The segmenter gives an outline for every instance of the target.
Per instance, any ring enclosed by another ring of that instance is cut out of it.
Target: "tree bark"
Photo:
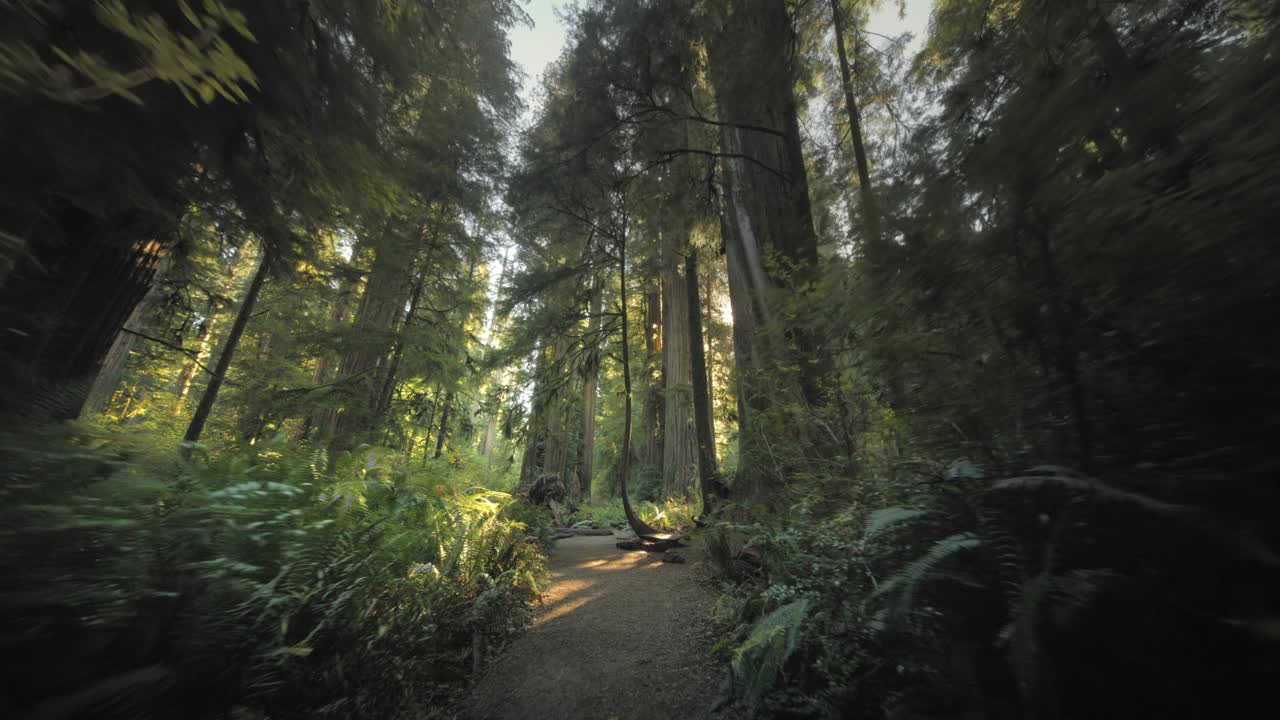
[[[273,250],[269,242],[263,241],[260,262],[226,340],[221,354],[184,436],[184,442],[194,443],[199,440],[242,336],[250,318],[266,278],[270,271],[273,261]]]
[[[394,324],[405,303],[409,291],[408,282],[411,253],[403,240],[388,225],[376,246],[374,259],[353,325],[360,344],[347,352],[338,370],[337,378],[355,378],[344,389],[345,401],[337,415],[329,442],[332,456],[357,444],[359,437],[373,429],[382,384],[380,370],[384,370],[394,342]]]
[[[645,365],[646,377],[645,400],[643,409],[641,457],[647,467],[661,468],[663,455],[663,437],[661,421],[663,415],[662,352],[662,335],[661,294],[659,284],[655,282],[648,287],[645,298],[645,334],[646,350]]]

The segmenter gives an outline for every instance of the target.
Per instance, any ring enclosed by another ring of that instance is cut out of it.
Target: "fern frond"
[[[755,703],[767,691],[773,687],[787,659],[800,647],[803,623],[807,616],[810,604],[809,599],[801,599],[778,608],[762,618],[753,626],[745,641],[734,651],[731,663],[731,670],[736,694],[748,703]]]
[[[926,515],[929,511],[922,509],[896,506],[881,509],[873,512],[868,516],[864,532],[864,539],[869,541],[892,526]]]
[[[925,583],[938,580],[948,579],[964,585],[981,586],[977,581],[965,574],[942,570],[942,565],[959,554],[979,548],[983,544],[981,539],[973,533],[965,532],[951,535],[936,541],[923,556],[909,563],[893,576],[881,582],[868,600],[889,596],[891,600],[891,615],[912,609],[916,594]]]

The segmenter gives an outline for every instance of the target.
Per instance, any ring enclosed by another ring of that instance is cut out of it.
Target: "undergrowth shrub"
[[[660,505],[650,501],[641,501],[633,503],[633,508],[642,521],[658,529],[668,531],[682,531],[693,527],[699,506],[679,499],[669,498]],[[621,498],[614,498],[605,503],[595,503],[580,506],[565,518],[567,525],[572,526],[601,529],[620,526],[625,527],[627,523]]]
[[[157,452],[143,440],[109,442],[94,429],[79,428],[53,438],[4,437],[0,469],[0,572],[5,576],[3,642],[7,654],[24,660],[3,678],[2,715],[69,718],[266,717],[276,718],[420,716],[453,692],[478,667],[487,646],[523,626],[545,576],[544,547],[550,521],[503,493],[441,482],[370,454],[342,459],[330,474],[325,456],[267,444],[247,453],[211,460]]]
[[[733,699],[757,716],[889,718],[1028,718],[1266,716],[1268,689],[1280,676],[1275,660],[1280,643],[1268,610],[1277,600],[1280,557],[1242,528],[1228,526],[1209,512],[1101,482],[1061,468],[1042,467],[1016,477],[988,478],[974,465],[958,463],[901,506],[815,517],[799,506],[785,521],[761,516],[751,523],[721,523],[700,534],[709,565],[718,570],[726,589],[715,609],[724,635],[719,647],[731,665]]]

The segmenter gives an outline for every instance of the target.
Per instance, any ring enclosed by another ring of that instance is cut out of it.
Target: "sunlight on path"
[[[469,716],[478,720],[492,718],[611,718],[626,719],[703,718],[717,698],[720,679],[717,663],[706,653],[710,643],[708,616],[712,597],[699,578],[700,563],[663,564],[660,555],[617,550],[612,537],[579,537],[559,541],[551,560],[551,582],[531,628],[502,654],[473,692]]]

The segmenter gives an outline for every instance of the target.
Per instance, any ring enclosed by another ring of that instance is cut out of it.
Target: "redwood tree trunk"
[[[697,442],[694,429],[691,385],[693,380],[690,354],[689,315],[684,256],[688,251],[688,235],[682,209],[674,202],[668,202],[662,246],[663,289],[663,312],[662,335],[664,387],[663,450],[662,458],[663,486],[666,495],[690,498],[696,496],[697,472]]]
[[[721,117],[720,144],[724,194],[722,229],[734,317],[734,338],[739,414],[739,461],[735,494],[768,502],[782,501],[776,480],[807,470],[811,459],[823,461],[840,452],[808,429],[814,425],[811,411],[825,405],[824,388],[831,367],[801,323],[791,323],[779,312],[780,304],[804,306],[803,286],[817,273],[817,240],[813,225],[793,90],[793,51],[787,28],[790,22],[784,0],[756,0],[734,4],[719,11],[714,19],[718,27],[707,46],[711,73]],[[790,460],[766,451],[765,436],[773,444],[788,444]]]
[[[359,436],[372,430],[382,385],[379,370],[384,370],[394,342],[394,325],[407,299],[410,258],[411,254],[404,241],[388,227],[375,248],[375,256],[353,326],[360,343],[347,352],[339,368],[337,378],[352,378],[344,389],[345,402],[334,424],[330,446],[332,455],[354,446]]]
[[[645,400],[643,409],[641,458],[646,466],[661,468],[663,455],[661,420],[663,415],[662,354],[662,334],[661,295],[659,285],[654,281],[646,291],[645,302],[645,334],[646,350],[645,365],[646,377]]]

